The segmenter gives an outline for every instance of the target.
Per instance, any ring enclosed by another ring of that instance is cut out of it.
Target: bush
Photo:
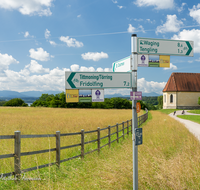
[[[198,103],[200,106],[200,96],[198,99]]]
[[[3,106],[24,106],[22,107],[26,106],[27,108],[28,104],[25,103],[22,99],[18,98],[13,98],[15,99],[12,99],[6,102]]]

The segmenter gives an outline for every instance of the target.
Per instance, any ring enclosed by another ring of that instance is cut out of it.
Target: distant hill
[[[53,95],[61,93],[60,91],[28,91],[26,92],[21,92],[22,95],[25,95],[29,97],[39,97],[43,94],[55,94]]]
[[[14,91],[10,91],[4,90],[5,91],[0,91],[0,98],[5,98],[3,97],[12,98],[20,98],[27,97],[27,96],[18,92]]]
[[[4,91],[0,91],[0,98],[22,98],[33,97],[37,97],[37,98],[41,96],[43,94],[54,94],[54,95],[62,92],[58,91],[30,91],[22,92],[12,91],[2,90]]]

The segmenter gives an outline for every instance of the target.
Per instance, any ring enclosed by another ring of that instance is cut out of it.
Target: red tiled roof
[[[163,92],[175,91],[186,92],[200,92],[200,73],[172,73],[166,85],[163,90]]]

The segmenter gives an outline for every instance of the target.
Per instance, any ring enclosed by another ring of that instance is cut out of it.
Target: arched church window
[[[173,103],[173,95],[171,93],[170,98],[170,103]]]

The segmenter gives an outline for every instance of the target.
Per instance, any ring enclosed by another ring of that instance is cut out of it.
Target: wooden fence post
[[[131,134],[133,134],[132,123],[132,118],[131,121]]]
[[[100,128],[98,126],[97,131],[97,135],[98,149],[98,155],[100,152]]]
[[[83,160],[84,156],[84,129],[82,129],[81,132],[81,157]]]
[[[15,148],[15,152],[14,161],[14,166],[15,176],[17,179],[18,180],[20,179],[21,169],[20,161],[21,153],[21,132],[19,131],[15,131],[15,146],[14,144]]]
[[[140,121],[141,116],[139,117],[138,118],[138,128],[141,124],[141,121],[140,123],[141,119]]]
[[[60,131],[56,131],[56,162],[58,167],[60,167]]]
[[[117,134],[116,132],[117,136],[117,143],[119,143],[119,136],[118,123],[116,125],[116,130]]]
[[[109,149],[111,145],[111,133],[110,124],[108,127],[108,137]]]
[[[127,135],[129,135],[129,121],[127,119]]]
[[[122,126],[123,138],[124,140],[124,122],[122,122]]]

